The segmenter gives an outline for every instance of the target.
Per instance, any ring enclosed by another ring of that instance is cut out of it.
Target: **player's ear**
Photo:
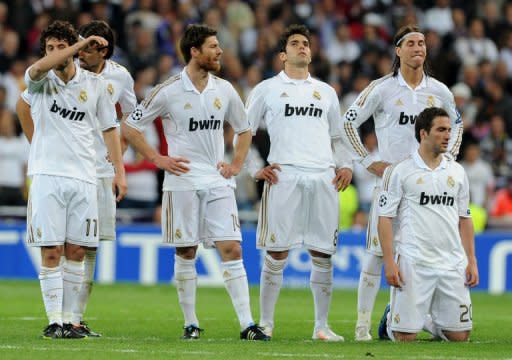
[[[396,46],[395,49],[395,55],[398,57],[400,57],[401,48],[400,46]]]
[[[285,52],[284,51],[280,51],[282,52],[279,52],[279,57],[280,61],[284,63],[287,59],[287,56]]]

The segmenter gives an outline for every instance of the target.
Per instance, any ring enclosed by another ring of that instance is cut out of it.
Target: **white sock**
[[[380,288],[381,275],[383,262],[383,258],[366,252],[360,276],[358,290],[358,302],[357,306],[358,314],[357,326],[366,326],[370,329],[371,323],[371,316],[377,295]]]
[[[43,301],[48,319],[50,324],[57,323],[62,326],[63,285],[62,270],[60,264],[57,267],[53,268],[42,266],[39,275],[40,284],[42,293]]]
[[[287,259],[279,260],[274,259],[268,254],[266,254],[260,277],[260,325],[271,328],[274,328],[274,317],[275,307],[282,286],[283,278],[283,272],[286,265]]]
[[[236,260],[232,261],[222,262],[224,284],[230,296],[242,330],[254,324],[251,312],[250,303],[249,291],[247,277],[245,269],[243,265],[243,260]]]
[[[79,305],[79,312],[80,320],[84,319],[83,318],[90,295],[92,291],[94,275],[96,260],[96,250],[86,250],[84,261],[84,282],[80,291],[79,298],[78,297]]]
[[[63,304],[62,308],[63,313],[62,315],[64,323],[71,323],[77,325],[80,323],[79,305],[79,296],[84,280],[84,261],[74,261],[67,259],[63,266]]]
[[[174,278],[178,295],[179,303],[183,313],[186,326],[192,325],[199,326],[199,322],[197,318],[195,310],[196,300],[197,279],[196,266],[196,259],[190,259],[192,260],[185,259],[175,254],[174,273]]]
[[[310,278],[310,286],[313,294],[315,315],[315,330],[323,329],[328,327],[327,319],[332,295],[332,287],[333,275],[332,258],[312,257],[311,256],[312,268]]]

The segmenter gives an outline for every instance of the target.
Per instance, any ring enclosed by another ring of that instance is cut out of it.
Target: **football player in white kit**
[[[260,323],[267,335],[272,336],[274,327],[274,311],[283,280],[283,273],[290,249],[304,246],[310,253],[312,265],[310,283],[314,301],[315,321],[312,338],[316,340],[333,341],[344,341],[343,337],[333,332],[328,326],[328,313],[331,301],[333,269],[331,256],[335,253],[338,237],[339,202],[338,191],[349,185],[352,176],[351,159],[342,159],[350,153],[344,149],[341,140],[341,117],[338,98],[334,89],[327,84],[311,77],[308,68],[311,61],[310,36],[309,30],[304,25],[291,25],[281,36],[279,42],[279,56],[284,65],[284,70],[277,75],[258,84],[252,91],[246,103],[249,120],[254,135],[260,124],[265,124],[270,138],[269,166],[259,169],[248,163],[249,172],[258,180],[265,180],[257,231],[257,247],[266,251],[260,282]]]
[[[238,174],[244,162],[251,140],[250,128],[242,101],[230,83],[209,73],[219,70],[222,51],[216,36],[216,30],[206,26],[193,24],[187,27],[180,41],[180,49],[186,64],[181,73],[156,86],[122,125],[124,135],[137,151],[166,171],[163,187],[162,212],[163,242],[176,248],[174,274],[179,302],[185,318],[183,339],[199,339],[201,330],[195,310],[197,281],[196,264],[196,254],[199,243],[206,247],[216,247],[221,257],[224,283],[233,303],[241,328],[240,338],[247,340],[269,340],[252,318],[247,278],[241,254],[241,235],[237,207],[234,194],[234,175]],[[142,131],[158,117],[162,116],[169,156],[163,156],[147,144]],[[224,163],[224,143],[223,124],[227,120],[238,135],[232,162]]]
[[[95,20],[81,27],[78,32],[84,38],[94,35],[103,37],[108,41],[108,45],[102,48],[88,47],[84,48],[78,53],[80,67],[99,75],[107,83],[107,92],[116,108],[116,119],[121,122],[135,109],[137,102],[134,90],[134,81],[127,69],[113,61],[109,60],[113,53],[115,44],[115,38],[112,30],[106,22]],[[96,155],[98,213],[100,221],[98,234],[100,241],[112,241],[116,238],[115,226],[116,202],[115,195],[112,191],[112,184],[115,173],[106,146],[100,133],[96,131],[95,142]],[[86,280],[80,294],[80,310],[82,317],[89,299],[93,284],[97,247],[87,249],[85,257],[85,272]],[[81,320],[81,328],[87,336],[101,336],[98,333],[91,331],[85,322]]]
[[[469,188],[468,179],[462,166],[455,161],[452,156],[443,156],[448,150],[451,126],[449,115],[444,109],[437,108],[426,108],[418,115],[415,126],[415,137],[420,142],[419,149],[403,161],[387,169],[384,174],[381,194],[379,198],[379,219],[378,228],[384,260],[386,280],[391,287],[390,311],[387,316],[387,335],[394,341],[412,341],[423,328],[425,316],[431,314],[433,325],[433,334],[445,340],[456,341],[467,341],[472,327],[472,306],[468,287],[476,286],[479,281],[477,265],[474,249],[474,232],[469,210]],[[400,237],[394,238],[393,218],[398,218]]]
[[[113,103],[120,109],[116,119],[122,120],[135,109],[136,101],[133,86],[133,80],[129,72],[124,67],[109,59],[113,53],[115,41],[113,31],[106,22],[95,20],[81,27],[78,33],[84,38],[94,35],[102,37],[108,41],[108,45],[101,47],[89,46],[80,50],[78,54],[81,68],[97,74],[107,82],[107,92]],[[96,168],[98,207],[99,228],[98,232],[99,240],[115,240],[115,221],[116,201],[112,186],[114,175],[114,169],[110,160],[101,130],[99,128],[95,133]],[[82,319],[88,301],[91,294],[95,268],[97,247],[87,248],[84,261],[85,281],[80,291],[80,307],[79,311],[81,319],[80,331],[87,336],[96,337],[102,336],[99,333],[92,331]],[[17,109],[24,132],[30,143],[33,135],[33,122],[30,116],[30,96],[26,90],[18,101]]]
[[[30,150],[28,175],[32,177],[27,216],[27,245],[41,247],[42,265],[39,277],[46,311],[50,325],[42,332],[45,338],[82,338],[86,336],[80,332],[79,296],[84,279],[84,260],[86,248],[98,246],[98,220],[94,135],[97,128],[101,128],[115,171],[113,184],[118,192],[117,201],[123,198],[126,192],[126,183],[114,108],[109,96],[106,83],[96,75],[80,69],[73,61],[73,56],[82,49],[94,46],[101,48],[109,44],[103,37],[93,36],[79,40],[76,30],[67,22],[55,21],[41,35],[41,51],[45,56],[30,66],[25,75],[31,106],[31,116],[34,120],[34,129]],[[66,257],[61,266],[61,254]]]
[[[455,157],[458,153],[462,137],[462,120],[456,109],[453,96],[445,85],[428,75],[424,67],[426,56],[425,38],[417,26],[410,25],[400,28],[394,37],[395,51],[395,59],[392,73],[374,81],[363,91],[345,113],[343,121],[343,132],[352,146],[353,157],[357,159],[372,173],[377,176],[374,198],[370,212],[366,241],[367,250],[361,271],[358,290],[358,314],[355,332],[355,341],[368,341],[372,339],[370,332],[371,326],[371,316],[380,284],[383,259],[377,231],[378,220],[376,202],[376,196],[380,188],[383,171],[389,165],[401,161],[417,148],[418,144],[414,136],[414,124],[418,114],[425,108],[434,106],[444,108],[449,114],[452,128],[448,155]],[[373,115],[378,143],[378,152],[370,155],[361,142],[356,129]]]

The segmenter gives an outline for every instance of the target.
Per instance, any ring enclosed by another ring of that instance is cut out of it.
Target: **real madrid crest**
[[[317,100],[321,100],[321,96],[319,92],[318,91],[314,91],[313,93],[313,97],[317,99]]]
[[[452,176],[448,176],[447,181],[448,186],[453,188],[455,186],[455,182]]]
[[[435,105],[435,101],[433,96],[431,95],[427,97],[427,99],[426,103],[427,107],[434,107]]]
[[[86,102],[88,97],[86,92],[85,90],[81,90],[79,95],[78,100],[81,102]]]
[[[218,110],[220,110],[222,106],[221,102],[219,98],[215,98],[214,103],[213,102],[214,107]]]
[[[113,87],[112,83],[109,83],[107,87],[107,90],[110,95],[113,95],[114,91],[114,87]]]

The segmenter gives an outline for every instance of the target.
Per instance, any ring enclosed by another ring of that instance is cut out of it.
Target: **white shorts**
[[[29,246],[50,246],[63,245],[65,242],[88,247],[98,247],[98,213],[96,185],[77,179],[57,176],[41,175],[34,175],[32,181],[27,208],[27,242]]]
[[[303,246],[308,249],[332,255],[336,250],[338,235],[339,209],[339,196],[332,183],[335,174],[333,169],[323,170],[303,170],[283,165],[278,175],[279,179],[277,183],[272,185],[265,183],[260,210],[256,237],[257,241],[257,248],[272,251],[284,251],[294,248]]]
[[[442,330],[451,331],[466,331],[472,329],[472,307],[469,290],[465,283],[465,269],[453,270],[439,269],[417,265],[401,255],[398,259],[399,269],[405,284],[401,290],[391,287],[390,315],[387,329],[394,331],[410,333],[417,333],[421,331],[427,314],[431,314],[434,324]]]
[[[115,240],[116,236],[115,226],[116,220],[116,203],[115,196],[112,189],[113,178],[109,177],[105,178],[97,178],[97,197],[98,207],[99,229],[99,240]]]
[[[241,241],[240,226],[237,207],[233,188],[226,186],[203,190],[183,191],[164,191],[162,201],[162,226],[163,242],[175,247],[189,247],[202,243],[205,248],[210,248],[215,246],[214,242],[229,240]]]

